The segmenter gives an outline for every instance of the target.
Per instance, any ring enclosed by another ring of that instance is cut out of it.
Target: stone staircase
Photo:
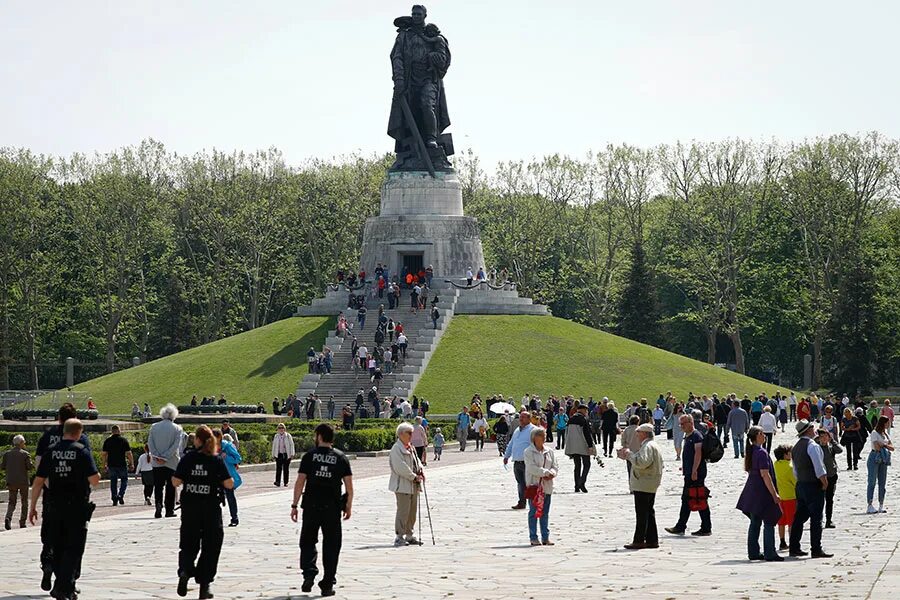
[[[316,299],[309,307],[302,307],[297,311],[297,315],[318,314],[338,314],[343,310],[349,321],[355,323],[352,332],[344,339],[338,337],[334,330],[330,331],[325,343],[334,351],[332,372],[328,374],[307,374],[301,381],[295,393],[302,399],[313,392],[325,403],[333,395],[337,414],[343,406],[348,404],[354,407],[357,394],[361,388],[365,397],[372,384],[367,371],[355,367],[351,356],[352,336],[356,337],[360,345],[364,345],[371,350],[375,347],[374,336],[378,320],[378,308],[382,301],[367,295],[368,312],[365,327],[361,331],[356,320],[356,310],[347,311],[348,292],[329,291],[324,298]],[[401,398],[409,398],[438,343],[453,317],[460,294],[456,289],[437,290],[440,298],[438,307],[441,314],[435,330],[430,317],[430,300],[427,308],[414,313],[410,311],[409,290],[402,290],[398,308],[389,310],[385,301],[385,316],[403,324],[404,332],[408,339],[407,355],[405,359],[401,356],[397,366],[390,375],[382,370],[385,375],[378,386],[379,398],[396,395]],[[385,338],[385,345],[389,345],[389,340]]]

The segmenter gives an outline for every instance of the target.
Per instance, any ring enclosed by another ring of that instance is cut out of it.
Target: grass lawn
[[[773,385],[701,362],[558,318],[547,316],[455,316],[415,389],[415,395],[427,397],[433,412],[454,413],[477,392],[485,399],[494,394],[513,395],[517,406],[524,393],[539,394],[543,399],[551,395],[569,394],[599,399],[607,395],[620,409],[626,404],[646,396],[652,402],[660,394],[670,390],[680,399],[686,399],[689,391],[697,394],[730,393],[755,395],[763,391],[775,392]]]
[[[86,392],[92,396],[102,414],[130,413],[132,402],[149,403],[155,414],[163,403],[188,404],[192,395],[203,396],[224,394],[229,403],[244,404],[263,402],[269,410],[273,396],[283,397],[294,391],[307,370],[306,352],[310,346],[320,349],[333,320],[326,317],[294,317],[175,354],[79,384],[73,389]]]

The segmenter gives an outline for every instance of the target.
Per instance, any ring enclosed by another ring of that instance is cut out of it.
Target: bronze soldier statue
[[[423,5],[414,5],[410,17],[399,17],[393,22],[398,29],[397,37],[390,55],[394,92],[388,126],[388,135],[395,139],[396,161],[390,170],[426,170],[451,171],[452,167],[446,157],[453,154],[452,138],[443,132],[450,124],[443,82],[451,60],[448,42],[436,25],[424,23],[428,12]],[[414,123],[408,123],[407,113]]]

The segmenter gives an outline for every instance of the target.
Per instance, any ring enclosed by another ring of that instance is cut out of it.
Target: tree
[[[646,344],[659,345],[659,335],[658,312],[653,278],[647,266],[642,241],[636,240],[633,245],[631,266],[626,286],[621,297],[619,311],[619,323],[618,330],[621,335]]]

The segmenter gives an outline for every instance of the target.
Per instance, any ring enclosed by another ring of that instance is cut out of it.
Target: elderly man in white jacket
[[[424,480],[424,473],[421,464],[411,443],[412,434],[414,429],[410,423],[404,422],[397,427],[397,440],[391,449],[389,457],[390,471],[389,490],[395,493],[397,504],[397,508],[395,520],[395,546],[420,545],[419,541],[414,537],[413,532],[417,514],[417,500],[421,485]]]
[[[161,518],[163,506],[165,506],[165,517],[174,517],[175,493],[171,480],[180,459],[186,435],[181,427],[174,422],[178,415],[178,410],[173,404],[168,403],[160,411],[161,421],[152,425],[149,432],[147,444],[149,448],[153,466],[155,507],[155,518]]]

